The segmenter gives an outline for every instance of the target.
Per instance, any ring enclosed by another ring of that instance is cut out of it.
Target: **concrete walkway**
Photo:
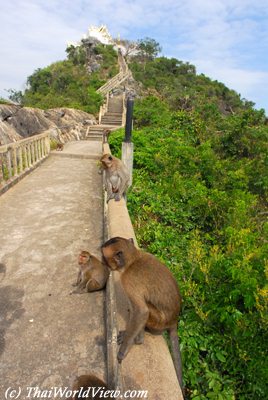
[[[105,370],[104,292],[79,295],[69,295],[71,284],[76,278],[77,257],[81,249],[86,249],[99,257],[103,234],[103,208],[101,175],[98,175],[97,159],[101,154],[101,142],[83,141],[66,144],[63,152],[52,155],[37,169],[0,197],[0,396],[4,400],[6,390],[11,387],[22,392],[18,399],[26,399],[31,386],[49,390],[53,387],[70,387],[73,377],[91,371],[106,381]]]

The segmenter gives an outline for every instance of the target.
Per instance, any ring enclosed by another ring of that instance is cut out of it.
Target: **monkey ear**
[[[133,238],[129,238],[128,241],[132,243],[134,246],[134,239]]]

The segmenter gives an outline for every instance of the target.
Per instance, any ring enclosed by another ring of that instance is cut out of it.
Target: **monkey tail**
[[[183,394],[184,392],[183,388],[182,367],[181,353],[180,351],[179,340],[177,330],[177,325],[169,329],[170,343],[171,341],[172,356],[175,369],[179,384]]]

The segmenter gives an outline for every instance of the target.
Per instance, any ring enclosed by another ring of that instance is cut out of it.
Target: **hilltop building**
[[[115,45],[115,42],[109,32],[107,27],[104,24],[99,27],[91,25],[89,28],[87,33],[83,35],[81,40],[77,42],[69,42],[67,43],[67,47],[73,46],[76,47],[81,46],[82,42],[89,41],[91,41],[91,39],[96,40],[103,44],[108,45]]]

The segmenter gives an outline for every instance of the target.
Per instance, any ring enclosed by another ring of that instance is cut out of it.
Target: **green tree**
[[[137,40],[138,45],[137,47],[140,52],[143,59],[144,60],[146,59],[151,60],[155,58],[161,51],[161,47],[160,44],[153,39],[148,37],[145,37],[147,38]]]

